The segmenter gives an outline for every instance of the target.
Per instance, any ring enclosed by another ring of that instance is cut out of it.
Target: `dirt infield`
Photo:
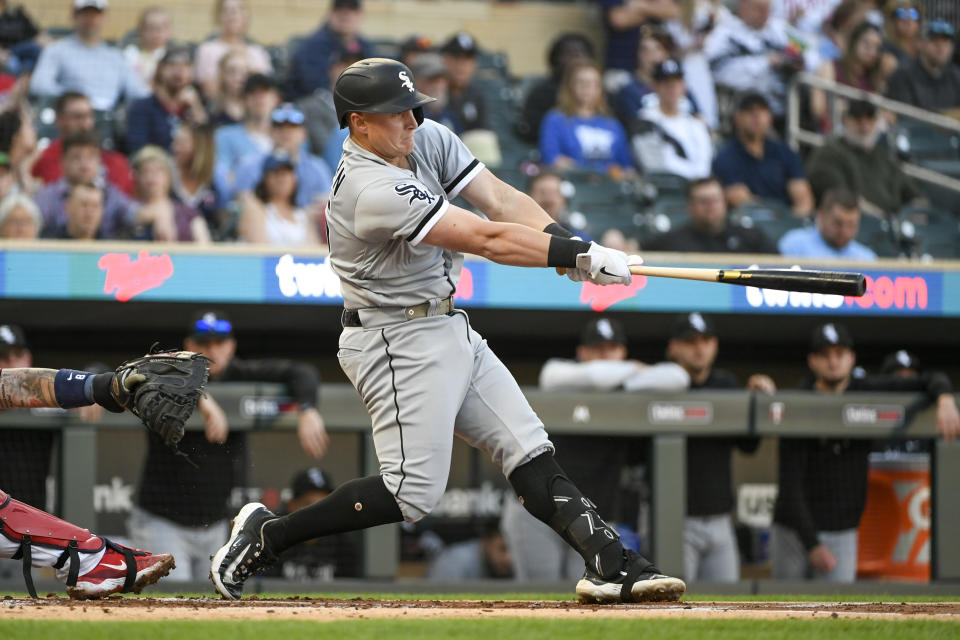
[[[470,601],[341,599],[316,599],[297,597],[282,599],[247,599],[236,603],[207,598],[131,598],[115,597],[102,600],[81,602],[51,595],[37,601],[7,597],[0,601],[0,619],[83,620],[100,621],[104,620],[135,621],[147,617],[151,620],[235,620],[282,619],[326,621],[370,618],[454,618],[531,617],[565,619],[586,617],[729,618],[837,618],[932,619],[960,621],[960,602],[938,603],[921,603],[701,602],[619,605],[584,605],[573,602],[482,600]]]

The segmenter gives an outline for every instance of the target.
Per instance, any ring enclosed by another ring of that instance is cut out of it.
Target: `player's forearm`
[[[518,190],[508,186],[508,191],[502,199],[502,205],[496,213],[496,217],[490,218],[500,222],[509,222],[523,225],[539,231],[555,221],[528,195]]]
[[[542,267],[547,266],[551,236],[545,233],[517,223],[490,223],[489,233],[484,237],[480,250],[480,255],[494,262],[511,266]]]
[[[54,387],[57,370],[36,368],[15,368],[0,371],[0,409],[43,407],[59,407],[56,401]]]

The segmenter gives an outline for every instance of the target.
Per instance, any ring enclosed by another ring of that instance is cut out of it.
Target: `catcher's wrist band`
[[[60,369],[55,376],[54,385],[55,400],[61,408],[68,409],[86,406],[94,404],[93,391],[93,382],[94,374],[87,372],[68,369]]]
[[[590,243],[578,240],[563,238],[556,236],[551,236],[548,252],[547,261],[547,267],[555,267],[576,268],[577,256],[582,253],[587,253],[590,248]]]

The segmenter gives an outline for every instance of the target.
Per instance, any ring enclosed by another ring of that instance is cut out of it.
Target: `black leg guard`
[[[33,582],[31,569],[32,563],[31,541],[31,536],[24,536],[21,540],[19,549],[11,558],[15,560],[20,558],[22,562],[22,572],[30,598],[39,599]]]
[[[580,554],[590,568],[600,576],[609,576],[618,572],[624,564],[624,551],[618,535],[599,515],[594,504],[580,492],[555,461],[551,452],[546,452],[516,469],[509,478],[522,504],[533,516],[546,523]]]

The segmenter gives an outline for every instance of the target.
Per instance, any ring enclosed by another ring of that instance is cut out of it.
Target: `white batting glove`
[[[591,282],[601,285],[620,284],[627,285],[631,283],[632,277],[629,267],[628,257],[624,252],[614,249],[607,248],[591,241],[588,252],[579,254],[577,258],[577,269],[583,272],[584,277]]]

